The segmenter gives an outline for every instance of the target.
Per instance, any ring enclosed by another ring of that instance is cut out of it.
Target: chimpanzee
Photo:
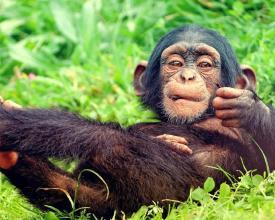
[[[212,176],[218,184],[227,180],[223,173],[210,167],[219,166],[234,175],[239,175],[238,170],[243,170],[243,164],[248,169],[257,169],[260,173],[266,169],[263,155],[261,155],[260,147],[267,158],[271,170],[275,169],[275,136],[275,110],[271,107],[267,107],[257,96],[255,92],[256,77],[251,68],[241,69],[231,47],[225,38],[214,31],[193,25],[186,25],[172,31],[160,39],[151,56],[147,66],[143,63],[137,66],[135,73],[134,86],[144,105],[154,110],[162,121],[157,123],[141,123],[125,128],[116,123],[105,123],[84,119],[74,114],[57,110],[33,109],[24,109],[5,107],[5,101],[0,110],[0,150],[0,169],[9,179],[31,202],[42,208],[47,204],[62,209],[70,209],[69,203],[66,197],[61,191],[49,190],[49,188],[65,189],[73,198],[77,183],[77,177],[83,169],[90,169],[99,173],[109,186],[109,196],[105,186],[98,177],[91,173],[85,172],[78,190],[76,201],[78,207],[90,207],[90,211],[99,216],[111,217],[114,210],[123,211],[128,214],[136,210],[142,205],[157,201],[162,205],[167,205],[172,200],[183,200],[187,198],[190,188],[200,186],[208,176]],[[47,157],[78,159],[79,165],[74,173],[70,174],[58,168],[48,161]]]

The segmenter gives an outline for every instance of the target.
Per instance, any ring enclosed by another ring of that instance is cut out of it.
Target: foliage
[[[274,197],[275,193],[274,185],[275,181],[275,173],[273,173],[265,179],[263,177],[252,172],[248,172],[230,187],[227,183],[222,183],[214,194],[209,193],[214,185],[213,186],[214,181],[212,178],[208,178],[205,183],[203,188],[194,189],[190,194],[189,200],[181,204],[177,207],[171,207],[166,218],[167,219],[243,219],[273,219],[275,216],[274,204],[275,205]],[[150,219],[161,219],[163,210],[155,204],[150,207],[143,207],[130,218],[133,219],[143,219],[150,214]]]
[[[271,104],[275,104],[275,75],[271,73],[275,68],[274,53],[272,49],[275,45],[275,4],[274,0],[236,0],[211,1],[205,0],[187,1],[173,0],[175,1],[108,0],[0,0],[0,83],[1,95],[25,106],[54,107],[61,107],[101,121],[118,121],[124,125],[132,124],[141,121],[154,120],[154,115],[149,111],[142,108],[134,94],[131,82],[133,69],[140,59],[148,59],[151,50],[158,39],[169,30],[186,23],[194,23],[207,27],[215,29],[227,37],[232,44],[241,62],[249,64],[257,71],[258,79],[260,86],[258,90],[261,97],[264,101]],[[190,199],[176,208],[171,209],[167,218],[207,218],[268,218],[275,215],[274,206],[274,173],[264,180],[257,176],[250,173],[243,176],[236,186],[231,187],[225,183],[221,185],[218,194],[209,195],[214,183],[210,178],[203,188],[195,189],[191,194]],[[46,216],[23,200],[5,178],[1,175],[0,190],[0,213],[1,219],[23,219],[38,218],[54,219],[55,213],[50,211]],[[143,207],[131,218],[135,219],[144,218],[145,213],[155,219],[161,218],[162,209],[154,205],[150,207]]]

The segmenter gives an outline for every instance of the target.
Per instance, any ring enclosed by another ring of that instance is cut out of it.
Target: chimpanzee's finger
[[[231,119],[240,117],[240,115],[241,111],[238,109],[228,109],[224,110],[216,110],[215,114],[217,118],[222,119]]]
[[[156,138],[158,138],[168,142],[174,142],[182,144],[188,144],[187,140],[183,137],[172,135],[167,134],[163,134],[163,135],[156,136]]]
[[[168,143],[169,143],[173,150],[174,150],[179,153],[190,154],[192,154],[192,150],[187,146],[188,142],[187,141],[184,137],[177,136],[166,134],[165,134],[154,137],[160,139]]]
[[[236,98],[230,99],[226,99],[219,97],[215,97],[213,100],[212,104],[213,106],[216,110],[225,109],[238,108],[242,108],[246,106],[246,103],[242,102],[241,99]]]
[[[244,92],[244,90],[240,89],[233,88],[229,87],[222,87],[218,89],[217,88],[216,95],[216,96],[224,98],[236,98],[241,96]]]
[[[175,143],[171,143],[172,149],[179,153],[190,154],[194,153],[192,151],[187,145]]]
[[[3,105],[3,107],[7,109],[18,108],[23,108],[21,106],[12,101],[8,100],[7,100],[5,101],[4,101],[2,105]]]

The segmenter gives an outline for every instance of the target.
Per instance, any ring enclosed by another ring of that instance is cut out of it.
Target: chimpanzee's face
[[[161,54],[161,63],[160,70],[162,85],[162,93],[163,97],[162,104],[162,110],[164,115],[171,121],[179,123],[190,123],[201,117],[211,106],[211,102],[213,98],[214,94],[220,83],[221,67],[220,55],[216,49],[204,43],[194,43],[192,44],[182,41],[167,47]]]

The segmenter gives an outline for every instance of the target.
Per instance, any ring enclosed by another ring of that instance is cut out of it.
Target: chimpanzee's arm
[[[72,207],[65,193],[67,191],[73,200],[77,186],[77,181],[67,173],[51,164],[48,160],[35,157],[25,156],[21,154],[15,166],[9,169],[0,169],[9,179],[32,203],[45,210],[45,205],[53,206],[61,210],[71,211]],[[95,186],[79,184],[76,207],[89,207],[92,212],[100,216],[105,215],[110,207],[108,207],[107,191],[104,185],[100,186],[99,185]],[[112,210],[116,208],[112,206]]]
[[[126,143],[126,133],[118,124],[102,123],[87,120],[73,114],[56,110],[21,109],[5,109],[1,107],[0,110],[0,147],[1,151],[9,150],[13,150],[32,155],[51,156],[61,158],[71,157],[74,158],[83,158],[99,152],[103,149],[105,154],[108,154],[108,146],[111,145],[113,146]]]
[[[164,141],[167,143],[169,143],[168,146],[172,148],[171,149],[180,153],[192,154],[192,150],[186,146],[187,142],[183,137],[179,137],[170,135],[164,135],[166,134],[163,135],[153,136],[152,138],[154,137]],[[1,96],[0,98],[1,103],[2,101],[2,106],[3,108],[8,110],[15,109],[22,109],[22,107],[15,103],[9,100],[4,101]],[[108,126],[109,127],[115,127],[115,129],[122,130],[119,128],[121,127],[116,124],[104,124],[96,122],[94,122],[94,127],[96,127],[96,125],[98,129],[98,125],[101,126],[101,130],[104,127]],[[80,157],[78,156],[82,157],[84,155],[76,155],[76,156]],[[65,156],[71,155],[67,153],[67,155]],[[41,154],[41,152],[38,153]]]
[[[180,179],[194,176],[197,171],[192,162],[188,165],[184,155],[180,155],[170,150],[170,146],[163,141],[145,134],[134,129],[123,130],[118,124],[106,124],[87,120],[73,114],[56,110],[28,109],[4,109],[0,107],[0,151],[14,151],[29,155],[36,155],[40,157],[48,157],[80,159],[80,161],[86,161],[95,168],[98,166],[98,170],[106,172],[110,172],[118,178],[123,178],[129,171],[131,166],[135,170],[133,173],[138,176],[146,174],[148,168],[159,170],[167,169],[168,177],[173,176],[172,171],[177,173],[180,168],[182,173]],[[167,165],[165,162],[167,157],[172,159]],[[178,161],[186,161],[182,166],[178,164]],[[186,168],[190,165],[190,170]]]
[[[232,88],[228,88],[224,87],[217,90],[216,94],[217,96],[213,101],[213,105],[216,110],[216,116],[224,121],[222,121],[223,126],[232,127],[237,127],[244,128],[252,137],[263,150],[265,154],[269,159],[269,162],[275,165],[274,159],[275,157],[275,109],[266,105],[259,99],[255,93],[249,90],[245,90]]]

